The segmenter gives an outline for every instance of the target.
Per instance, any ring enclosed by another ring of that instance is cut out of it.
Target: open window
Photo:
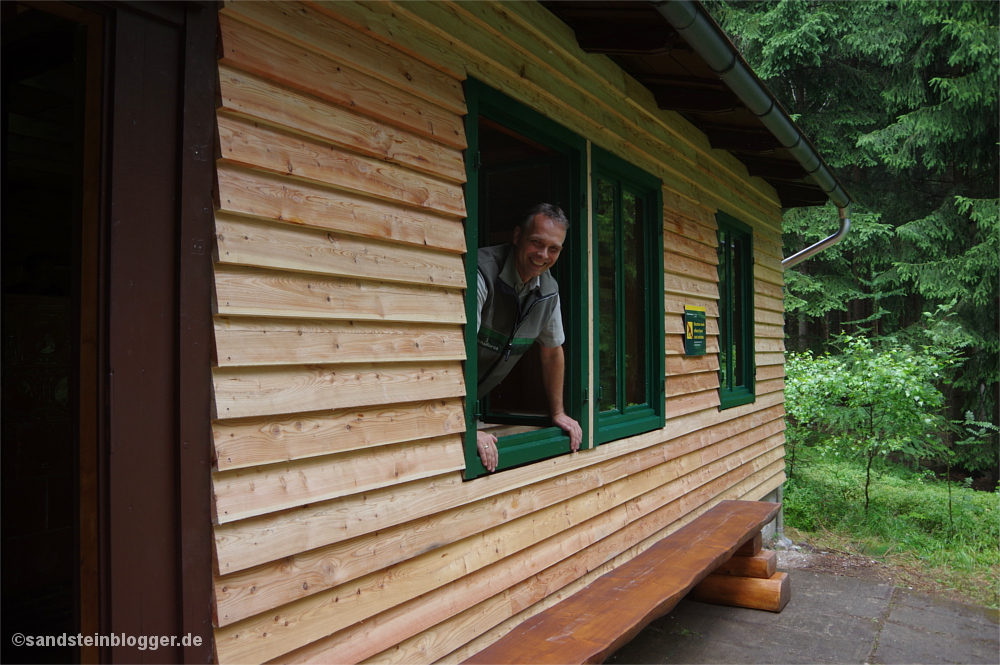
[[[719,229],[718,255],[720,328],[719,350],[720,374],[720,410],[755,402],[755,381],[753,275],[753,235],[751,227],[720,211],[716,217]]]
[[[566,366],[564,405],[568,414],[585,426],[583,376],[587,347],[583,298],[585,290],[578,277],[584,273],[586,225],[581,190],[583,184],[586,143],[579,136],[483,84],[471,80],[466,83],[468,114],[466,121],[468,148],[466,159],[468,181],[466,186],[467,224],[467,318],[474,330],[478,314],[475,288],[478,267],[477,249],[511,242],[514,229],[529,208],[539,203],[552,203],[562,208],[571,222],[560,258],[551,271],[560,287]],[[500,470],[570,452],[568,437],[560,428],[550,426],[548,403],[541,376],[541,363],[536,344],[524,351],[523,357],[498,386],[485,395],[472,394],[477,383],[476,330],[467,335],[466,385],[470,387],[466,409],[466,477],[470,478],[485,474],[475,446],[476,428],[489,427],[499,436]]]

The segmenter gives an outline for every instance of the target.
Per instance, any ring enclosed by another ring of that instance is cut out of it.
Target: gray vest
[[[478,269],[484,280],[488,293],[482,308],[480,328],[477,336],[478,348],[478,398],[482,398],[505,378],[515,364],[530,347],[558,305],[558,283],[547,271],[541,274],[539,288],[529,293],[520,305],[514,288],[500,279],[500,275],[513,249],[512,244],[481,248],[478,252]]]

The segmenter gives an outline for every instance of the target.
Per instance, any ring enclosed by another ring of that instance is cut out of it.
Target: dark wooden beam
[[[648,55],[668,52],[674,45],[678,35],[668,26],[664,26],[648,24],[641,26],[622,24],[610,21],[581,23],[577,22],[568,23],[574,30],[578,43],[583,50],[590,53],[628,55],[633,54]]]
[[[710,79],[691,76],[676,76],[657,74],[634,73],[635,79],[647,87],[657,85],[671,87],[684,87],[710,90],[727,91],[730,89],[718,78]]]
[[[819,187],[802,184],[794,184],[785,182],[768,180],[775,189],[781,201],[783,207],[794,207],[824,205],[829,198]]]
[[[659,85],[648,86],[653,93],[659,108],[666,110],[685,111],[703,113],[719,113],[730,112],[743,106],[736,95],[728,91],[681,87],[671,87]]]
[[[801,180],[807,175],[801,165],[797,162],[759,159],[748,157],[742,160],[747,167],[750,175],[763,177],[769,179],[796,181]]]
[[[559,6],[563,3],[546,3],[565,22],[606,24],[611,23],[633,26],[644,26],[652,22],[662,25],[664,29],[670,30],[669,24],[651,5],[646,8],[619,8],[614,6],[598,8],[593,6],[585,8],[581,7],[564,8]]]
[[[753,152],[771,152],[782,146],[773,135],[765,131],[747,131],[730,129],[706,128],[705,131],[713,148],[727,150]]]

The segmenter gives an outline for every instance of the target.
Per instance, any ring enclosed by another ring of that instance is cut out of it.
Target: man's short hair
[[[521,230],[521,233],[528,233],[529,227],[536,215],[540,215],[549,219],[563,227],[566,232],[570,227],[569,221],[562,209],[555,205],[547,203],[541,203],[532,207],[526,214],[518,226]]]

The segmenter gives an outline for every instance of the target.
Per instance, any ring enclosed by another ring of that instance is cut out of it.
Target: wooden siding
[[[306,662],[458,662],[501,637],[508,629],[631,558],[722,499],[760,499],[784,482],[783,336],[780,213],[775,192],[674,113],[660,112],[650,94],[605,58],[582,54],[568,28],[534,3],[226,2],[221,14],[220,79],[214,394],[215,638],[219,663]],[[663,429],[468,482],[463,482],[464,382],[464,97],[461,81],[470,75],[482,80],[663,179],[667,422]],[[719,411],[716,213],[721,209],[755,227],[756,403]],[[708,355],[683,356],[683,305],[704,305],[708,315]]]

